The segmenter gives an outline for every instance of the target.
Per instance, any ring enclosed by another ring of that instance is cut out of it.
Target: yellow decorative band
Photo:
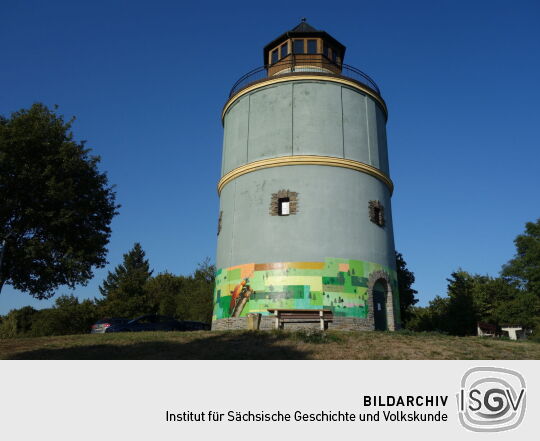
[[[265,81],[262,81],[242,89],[230,98],[225,105],[222,112],[222,122],[223,122],[226,112],[235,101],[242,96],[251,92],[254,90],[274,84],[291,81],[303,81],[307,80],[326,81],[343,84],[356,89],[372,97],[381,107],[387,119],[388,116],[387,107],[385,101],[375,92],[357,82],[340,77],[321,75],[292,75],[294,76],[272,77]]]
[[[315,165],[339,167],[359,171],[375,177],[386,185],[392,194],[394,188],[393,183],[388,176],[375,167],[358,161],[336,157],[309,155],[299,155],[295,156],[286,156],[260,160],[248,163],[230,171],[222,177],[218,183],[218,194],[220,194],[224,186],[233,180],[245,174],[267,168],[286,166],[303,165]]]

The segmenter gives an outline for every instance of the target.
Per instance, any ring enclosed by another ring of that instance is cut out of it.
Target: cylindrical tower
[[[217,270],[212,329],[245,328],[247,313],[262,313],[262,328],[272,327],[269,309],[294,310],[321,309],[333,311],[329,328],[366,330],[381,329],[395,330],[399,322],[399,312],[391,206],[393,184],[390,180],[386,136],[387,107],[376,84],[364,73],[343,63],[345,47],[326,32],[316,30],[304,21],[264,47],[264,66],[245,75],[234,85],[222,114],[224,136],[221,178],[218,184],[220,207],[218,226]]]

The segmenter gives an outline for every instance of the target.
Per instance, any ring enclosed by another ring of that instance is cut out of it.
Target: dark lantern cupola
[[[269,76],[286,71],[305,70],[311,68],[326,69],[335,73],[340,73],[345,53],[346,47],[324,31],[318,30],[306,22],[305,17],[297,26],[281,35],[265,46],[263,50],[264,64],[267,68]]]

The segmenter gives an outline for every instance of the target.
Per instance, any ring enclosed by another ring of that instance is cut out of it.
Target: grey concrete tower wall
[[[303,165],[269,168],[243,175],[226,185],[221,194],[222,228],[220,233],[217,260],[218,269],[251,262],[268,262],[323,261],[328,257],[346,258],[378,263],[391,268],[395,267],[394,248],[389,190],[383,183],[368,175],[357,171],[328,166]],[[281,189],[287,189],[298,193],[298,213],[293,216],[269,216],[270,195]],[[386,224],[383,229],[369,220],[368,203],[374,199],[382,202],[385,207]]]
[[[222,170],[222,175],[244,164],[261,159],[292,155],[319,155],[346,158],[362,162],[378,168],[384,173],[389,175],[386,135],[386,120],[384,112],[374,99],[358,90],[337,83],[312,81],[294,81],[262,87],[237,99],[228,109],[224,118],[224,136]]]
[[[391,197],[393,185],[390,179],[386,132],[386,110],[383,99],[372,90],[343,76],[301,72],[290,76],[276,76],[248,86],[227,102],[223,116],[224,130],[223,156],[220,183],[220,210],[216,264],[217,268],[212,329],[230,329],[246,327],[248,312],[262,314],[261,327],[273,327],[272,309],[330,309],[333,319],[329,328],[358,330],[395,329],[399,322],[399,308],[392,222]],[[291,215],[280,216],[276,210],[278,198],[290,197]]]
[[[337,167],[313,165],[296,165],[267,168],[242,175],[224,186],[220,199],[222,226],[218,239],[217,267],[222,268],[252,262],[319,261],[331,256],[374,262],[395,269],[394,247],[390,198],[390,190],[382,181],[365,173]],[[260,88],[237,99],[225,114],[222,176],[236,168],[254,161],[283,156],[316,155],[350,159],[374,166],[389,176],[386,134],[386,117],[380,106],[374,99],[358,90],[336,83],[309,80],[287,82]],[[269,216],[269,208],[272,194],[282,189],[298,192],[298,213],[293,216]],[[379,200],[384,205],[386,222],[383,229],[369,220],[369,200]]]

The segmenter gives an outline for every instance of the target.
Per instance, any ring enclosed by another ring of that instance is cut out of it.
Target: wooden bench
[[[273,308],[268,310],[275,318],[275,323],[274,325],[275,329],[283,329],[284,322],[297,323],[308,323],[319,322],[321,331],[326,329],[325,323],[333,321],[333,314],[331,310],[319,309],[277,309]]]

